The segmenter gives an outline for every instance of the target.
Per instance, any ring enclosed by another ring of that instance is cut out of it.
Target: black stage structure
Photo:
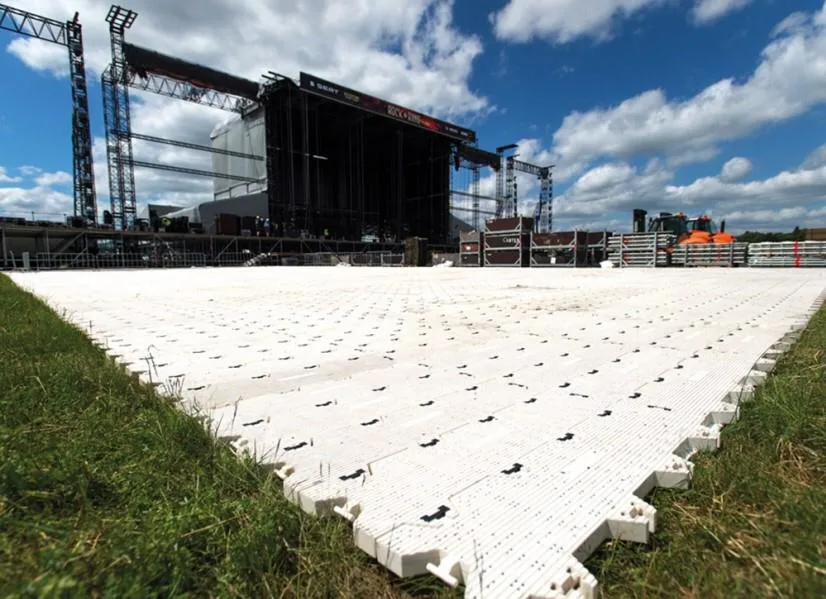
[[[268,199],[271,220],[287,229],[305,229],[316,235],[326,232],[335,238],[357,239],[366,234],[399,240],[412,236],[425,237],[437,244],[448,241],[451,191],[451,168],[460,167],[463,160],[476,170],[481,165],[499,168],[498,155],[475,148],[475,132],[302,72],[298,83],[271,72],[261,95],[265,118],[268,161]]]
[[[132,11],[113,5],[108,15],[112,44],[112,62],[103,77],[113,223],[116,229],[129,230],[135,227],[136,197],[133,169],[138,166],[253,183],[248,177],[136,161],[132,155],[131,140],[136,139],[225,154],[251,160],[265,160],[268,215],[278,237],[300,229],[314,236],[358,240],[367,235],[399,241],[410,236],[422,236],[437,244],[449,242],[451,197],[471,196],[473,222],[480,222],[479,182],[481,168],[502,169],[502,156],[477,148],[476,132],[301,72],[298,82],[271,71],[259,83],[126,43],[124,34],[138,16]],[[262,109],[265,115],[265,156],[238,153],[132,133],[129,112],[129,87],[247,115]],[[470,189],[451,190],[451,171],[470,170],[473,182]]]

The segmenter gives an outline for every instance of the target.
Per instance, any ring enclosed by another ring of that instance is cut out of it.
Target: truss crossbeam
[[[68,46],[66,23],[27,12],[4,4],[0,4],[0,28],[11,32],[64,46]]]
[[[206,170],[196,169],[165,164],[136,160],[132,160],[131,164],[135,167],[166,171],[196,176],[212,177],[235,181],[250,183],[261,183],[260,179],[214,172]]]
[[[188,149],[218,154],[245,159],[261,161],[265,160],[264,156],[233,151],[183,141],[164,138],[143,134],[133,132],[131,135],[132,139],[173,146]],[[125,135],[121,131],[118,135]]]
[[[254,102],[253,101],[210,89],[198,87],[190,83],[153,73],[148,73],[144,76],[138,74],[134,71],[128,68],[127,79],[127,85],[136,90],[148,92],[167,97],[186,101],[231,112],[245,113]]]

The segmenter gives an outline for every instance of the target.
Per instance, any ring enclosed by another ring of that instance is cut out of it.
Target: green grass
[[[684,491],[656,490],[648,500],[658,509],[658,528],[649,547],[621,542],[609,542],[585,564],[600,581],[605,598],[632,597],[736,597],[759,598],[773,597],[826,598],[826,309],[819,310],[793,349],[781,359],[775,372],[759,390],[753,402],[743,405],[740,420],[722,431],[722,448],[713,454],[698,455],[691,489]]]
[[[227,597],[382,598],[414,596],[450,597],[456,593],[431,579],[397,581],[354,546],[350,525],[340,518],[321,519],[306,515],[283,498],[280,481],[248,459],[243,460],[208,434],[201,423],[185,415],[111,361],[78,330],[62,322],[50,309],[0,275],[0,597],[106,597],[129,598],[203,596]]]

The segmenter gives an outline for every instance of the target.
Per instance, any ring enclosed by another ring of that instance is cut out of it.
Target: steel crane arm
[[[63,46],[68,46],[67,26],[66,22],[62,22],[24,11],[4,4],[0,4],[0,29],[9,31],[29,37],[54,43]]]

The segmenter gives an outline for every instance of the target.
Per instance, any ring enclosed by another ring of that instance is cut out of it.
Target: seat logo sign
[[[387,108],[387,113],[388,115],[397,119],[406,121],[421,127],[434,131],[439,131],[439,127],[433,120],[401,107],[388,103]]]
[[[311,87],[315,87],[320,90],[332,95],[338,95],[340,90],[332,86],[323,83],[310,80],[309,84]]]

